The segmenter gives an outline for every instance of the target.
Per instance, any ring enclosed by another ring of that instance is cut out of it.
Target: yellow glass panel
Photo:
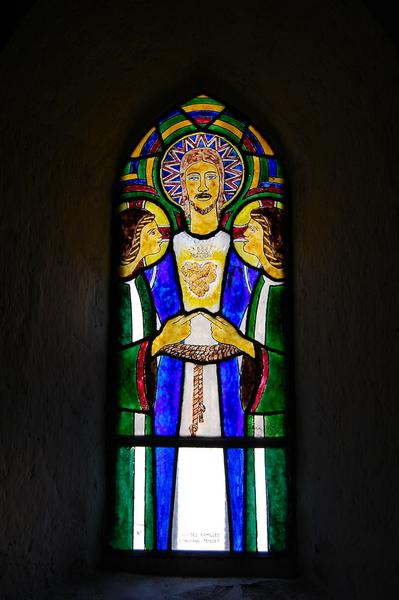
[[[254,188],[258,187],[260,175],[260,162],[259,157],[254,156],[253,159],[253,163],[254,171],[252,183],[251,187]]]
[[[185,120],[180,122],[176,123],[164,131],[162,135],[163,139],[166,140],[169,136],[169,135],[178,130],[187,126],[193,125],[192,124],[189,120]]]
[[[134,180],[138,177],[136,173],[131,173],[133,174],[129,174],[123,175],[120,179],[121,181],[125,181]]]
[[[263,137],[253,126],[249,126],[249,129],[258,140],[262,147],[265,153],[266,154],[270,155],[274,155],[274,153],[271,148],[267,142]]]
[[[147,185],[151,187],[154,187],[153,176],[153,167],[155,159],[151,158],[147,160],[146,167],[146,177]]]
[[[207,110],[215,112],[222,112],[220,111],[224,109],[224,106],[211,104],[202,103],[200,104],[196,104],[185,106],[183,106],[183,108],[186,112],[197,111],[207,111]]]
[[[154,127],[150,129],[150,130],[142,139],[136,147],[131,155],[132,158],[139,157],[141,153],[142,149],[146,142],[152,134],[156,131],[155,127]]]
[[[214,123],[215,127],[216,125],[223,128],[224,128],[228,130],[234,134],[240,139],[242,135],[242,132],[236,127],[228,122],[222,121],[218,119]]]

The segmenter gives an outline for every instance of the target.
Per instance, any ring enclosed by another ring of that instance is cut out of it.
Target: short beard
[[[196,205],[194,202],[190,201],[190,205],[195,211],[204,216],[205,215],[206,215],[209,213],[216,207],[217,201],[216,201],[207,207],[206,208],[202,208]]]

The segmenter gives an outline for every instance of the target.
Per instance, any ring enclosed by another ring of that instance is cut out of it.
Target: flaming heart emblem
[[[216,280],[217,274],[217,265],[211,262],[205,262],[199,263],[191,261],[185,261],[181,268],[181,272],[188,287],[191,292],[198,297],[204,297],[210,289],[210,285]]]

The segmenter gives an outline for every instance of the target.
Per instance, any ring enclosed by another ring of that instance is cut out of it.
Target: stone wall
[[[3,354],[1,359],[0,522],[1,587],[6,598],[42,597],[45,586],[71,573],[87,573],[99,563],[105,508],[105,475],[104,416],[106,377],[111,198],[114,182],[137,139],[157,114],[184,97],[203,92],[214,94],[248,114],[283,156],[291,182],[293,225],[295,350],[297,418],[297,505],[299,562],[301,573],[339,599],[386,597],[389,583],[393,581],[398,553],[397,396],[398,295],[396,258],[398,254],[398,60],[392,43],[362,4],[356,0],[220,2],[206,4],[134,0],[37,1],[25,17],[0,56],[1,203],[0,208],[2,283],[0,326]]]

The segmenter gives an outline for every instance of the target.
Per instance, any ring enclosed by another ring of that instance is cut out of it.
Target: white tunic
[[[180,448],[178,452],[176,485],[172,534],[172,550],[229,550],[229,538],[225,468],[223,448]],[[189,311],[203,308],[214,314],[219,312],[223,277],[227,253],[230,245],[230,235],[220,231],[211,238],[196,238],[185,232],[176,235],[173,242],[185,310]],[[203,423],[199,423],[197,436],[217,437],[221,435],[220,406],[216,364],[203,365],[203,381],[205,413]],[[193,392],[193,376],[194,364],[186,361],[184,372],[184,385],[179,436],[191,436],[189,428],[192,422]],[[199,315],[191,320],[191,333],[184,343],[196,345],[214,345],[218,343],[211,336],[211,324],[205,316]]]

